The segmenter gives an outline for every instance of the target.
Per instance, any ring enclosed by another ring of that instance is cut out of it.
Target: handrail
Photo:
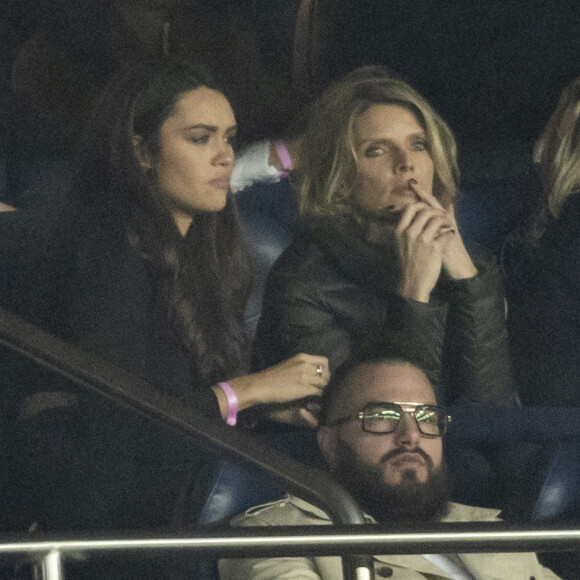
[[[33,541],[22,536],[0,536],[0,555],[31,553],[42,554],[54,552],[64,553],[154,550],[170,550],[218,553],[223,558],[297,556],[306,554],[332,556],[347,554],[401,554],[566,551],[580,549],[580,529],[577,524],[540,524],[522,526],[503,522],[499,530],[496,522],[447,522],[435,524],[427,528],[400,525],[388,527],[376,524],[322,526],[276,526],[241,528],[227,528],[222,530],[196,531],[185,537],[178,538],[162,534],[153,537],[133,533],[122,538],[103,538],[94,534],[63,540],[54,535],[34,534],[37,540]]]
[[[151,385],[118,367],[63,340],[25,321],[0,307],[0,344],[20,353],[44,367],[49,368],[87,390],[94,392],[159,424],[171,431],[187,438],[194,438],[196,442],[215,450],[250,466],[257,467],[284,484],[290,491],[323,508],[335,523],[350,524],[362,524],[364,520],[361,510],[350,494],[323,472],[317,469],[309,467],[279,453],[247,434],[206,418],[200,412],[185,406],[175,398],[156,389]],[[354,569],[361,566],[360,558],[353,560],[348,558],[344,561],[345,578],[356,578]]]
[[[63,558],[67,553],[108,552],[151,550],[193,551],[215,553],[223,558],[299,556],[310,555],[339,556],[354,566],[359,553],[371,561],[362,567],[344,570],[356,578],[370,579],[374,573],[373,562],[368,553],[384,554],[463,553],[552,551],[578,550],[580,546],[580,530],[569,527],[544,525],[537,527],[505,526],[498,532],[496,522],[441,523],[426,531],[419,531],[397,527],[386,530],[377,525],[337,526],[325,529],[320,526],[278,527],[273,526],[244,529],[229,529],[206,537],[198,533],[195,537],[179,538],[160,537],[154,538],[135,537],[127,539],[92,539],[62,540],[45,538],[38,541],[23,541],[11,543],[0,537],[0,555],[32,555],[31,563],[37,561],[36,568],[42,580],[64,580]]]

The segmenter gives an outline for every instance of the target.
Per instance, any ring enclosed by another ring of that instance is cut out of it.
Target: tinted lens
[[[444,434],[446,427],[446,415],[434,406],[425,406],[423,407],[419,407],[415,412],[415,419],[421,432],[426,435],[436,436]]]
[[[398,411],[394,404],[393,406],[370,406],[365,408],[361,415],[363,422],[363,430],[370,432],[383,433],[388,433],[396,430],[400,419],[400,408]]]
[[[383,405],[385,406],[374,405],[366,407],[360,416],[363,422],[363,430],[376,433],[389,433],[396,430],[402,414],[404,412],[399,405]],[[425,405],[416,408],[413,414],[420,432],[427,436],[441,436],[446,432],[447,422],[447,416],[445,410],[436,406]]]

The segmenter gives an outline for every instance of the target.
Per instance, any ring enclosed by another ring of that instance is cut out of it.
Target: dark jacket
[[[35,520],[42,530],[71,531],[77,529],[146,528],[170,525],[184,514],[173,512],[180,493],[189,488],[188,512],[194,519],[210,482],[215,457],[153,423],[85,392],[56,374],[34,369],[27,374],[28,383],[6,385],[21,392],[13,399],[25,404],[10,432],[13,440],[10,475],[6,492],[15,513],[7,512],[10,529],[27,529]],[[19,315],[146,380],[162,392],[176,397],[184,407],[221,421],[217,400],[209,386],[198,380],[191,359],[170,327],[161,290],[161,272],[126,236],[120,239],[97,229],[82,236],[79,245],[42,255],[42,233],[31,228],[24,213],[4,222],[3,234],[16,236],[1,243],[3,269],[0,278],[0,304]],[[16,358],[14,362],[6,361],[10,368],[23,364]]]
[[[3,268],[0,277],[0,305],[47,330],[80,346],[133,373],[168,394],[191,399],[192,403],[206,409],[208,413],[219,416],[217,401],[209,387],[198,380],[191,358],[170,326],[161,286],[162,271],[125,235],[117,236],[106,230],[95,227],[92,232],[81,233],[70,246],[66,244],[53,251],[44,251],[46,229],[52,226],[34,228],[30,222],[32,217],[44,218],[27,212],[16,212],[1,222],[0,258]]]
[[[391,345],[424,369],[434,386],[440,403],[476,402],[481,403],[510,403],[514,401],[508,357],[503,294],[498,271],[489,261],[477,260],[478,275],[471,280],[453,281],[442,275],[428,304],[402,298],[394,291],[398,275],[394,262],[384,249],[366,242],[362,228],[353,219],[318,220],[309,231],[298,237],[276,263],[269,276],[255,350],[255,357],[262,366],[271,365],[299,352],[328,356],[332,372],[354,351],[368,344],[383,346],[387,352]]]
[[[506,242],[503,253],[503,264],[508,300],[508,324],[516,383],[524,403],[533,405],[580,406],[580,193],[569,197],[563,207],[559,218],[551,221],[536,246],[527,242],[520,232],[514,232]]]

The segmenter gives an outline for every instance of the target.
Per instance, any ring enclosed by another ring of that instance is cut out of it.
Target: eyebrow
[[[186,131],[191,130],[199,129],[203,129],[213,133],[217,132],[219,128],[217,126],[204,124],[195,124],[185,128]],[[227,134],[237,131],[237,124],[227,128],[225,132]]]
[[[389,144],[393,142],[393,139],[385,137],[376,137],[374,138],[366,139],[358,143],[359,146],[363,146],[367,144],[374,143],[384,143]],[[426,139],[427,135],[425,131],[420,131],[411,134],[405,137],[409,139],[422,138]]]

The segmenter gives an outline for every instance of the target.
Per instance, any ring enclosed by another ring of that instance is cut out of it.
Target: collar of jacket
[[[400,277],[400,270],[397,245],[394,235],[391,243],[377,244],[368,240],[370,223],[369,216],[362,214],[356,216],[352,215],[338,216],[310,216],[305,219],[305,229],[301,238],[303,243],[314,244],[318,249],[332,264],[334,269],[346,279],[371,290],[376,295],[383,296],[387,293],[398,294],[398,281]],[[443,271],[431,297],[441,298],[448,290],[448,278]]]
[[[522,567],[522,558],[505,558],[503,554],[492,557],[488,554],[458,554],[452,556],[460,565],[464,565],[476,580],[483,580],[483,578],[510,578],[510,573],[506,573],[506,567],[513,566],[511,577],[521,577]],[[441,518],[440,522],[464,522],[487,521],[499,521],[500,510],[476,507],[450,502],[448,513]],[[433,575],[435,577],[442,577],[442,570],[421,555],[389,555],[372,555],[376,562],[407,569],[408,568],[420,573]],[[330,518],[323,510],[301,499],[289,494],[279,503],[289,502],[313,520],[320,520],[321,524],[331,524]],[[370,515],[364,513],[365,523],[379,523]]]
[[[397,281],[399,277],[399,266],[396,253],[390,248],[367,241],[367,225],[364,219],[358,219],[352,216],[327,217],[313,216],[306,219],[307,236],[308,241],[316,246],[342,275],[349,280],[373,289],[381,293],[388,291],[395,292]]]
[[[484,521],[494,521],[498,520],[501,510],[464,505],[453,502],[449,502],[449,509],[446,515],[439,520],[442,522],[461,522]],[[295,496],[289,494],[282,500],[277,500],[282,502],[289,501],[301,510],[310,514],[314,517],[330,522],[328,515],[321,509]],[[374,524],[378,523],[371,515],[364,513],[365,523]]]

